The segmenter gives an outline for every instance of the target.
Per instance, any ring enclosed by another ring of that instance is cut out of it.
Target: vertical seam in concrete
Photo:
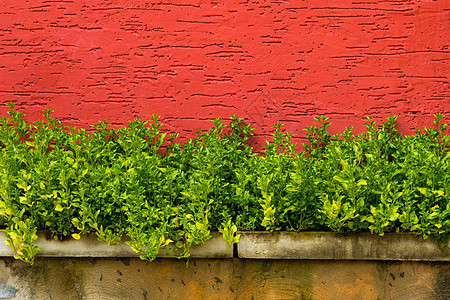
[[[238,250],[238,243],[233,243],[233,258],[237,258],[239,257],[238,253],[239,255]],[[237,236],[237,232],[236,232],[232,235],[235,237]]]

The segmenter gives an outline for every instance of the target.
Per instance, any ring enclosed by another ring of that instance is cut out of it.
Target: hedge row
[[[305,128],[308,143],[302,144],[304,151],[296,152],[289,133],[283,132],[281,123],[274,125],[273,141],[267,141],[263,153],[256,153],[247,143],[253,129],[240,118],[231,117],[227,126],[219,119],[212,120],[214,126],[206,133],[197,133],[183,145],[177,144],[175,134],[169,137],[168,145],[162,149],[165,134],[161,133],[157,115],[147,122],[136,119],[123,128],[112,129],[104,122],[93,125],[90,131],[63,126],[61,122],[52,118],[50,109],[44,112],[45,120],[28,124],[10,102],[8,116],[0,119],[0,225],[7,236],[7,244],[17,252],[16,258],[32,263],[39,249],[33,245],[37,230],[50,230],[56,238],[71,236],[76,239],[82,234],[93,232],[107,244],[116,244],[125,234],[131,238],[130,246],[144,259],[153,260],[161,248],[171,248],[176,257],[188,257],[190,245],[201,243],[210,238],[210,231],[219,230],[230,245],[238,241],[237,230],[300,230],[348,232],[368,231],[382,235],[386,232],[408,231],[426,237],[433,235],[438,242],[447,240],[450,227],[450,140],[440,114],[436,114],[433,128],[418,130],[412,135],[402,137],[395,128],[396,117],[390,117],[378,127],[369,117],[365,124],[366,132],[352,135],[352,127],[337,135],[330,135],[326,129],[330,124],[325,117],[314,118],[319,123]]]

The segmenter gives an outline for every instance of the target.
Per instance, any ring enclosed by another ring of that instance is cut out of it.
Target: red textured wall
[[[336,132],[351,124],[359,124],[355,129],[360,130],[365,116],[372,116],[380,120],[393,114],[399,115],[399,128],[408,134],[415,127],[431,124],[433,112],[443,112],[448,122],[450,116],[449,75],[449,27],[450,1],[373,0],[333,1],[314,0],[300,1],[175,1],[33,0],[0,0],[0,102],[15,101],[30,120],[38,118],[44,108],[54,109],[56,117],[64,119],[67,124],[84,126],[105,119],[119,125],[137,116],[144,118],[156,113],[162,117],[165,131],[177,131],[186,136],[192,131],[210,127],[209,119],[217,117],[225,118],[235,114],[249,119],[254,125],[256,134],[265,136],[270,133],[269,127],[279,120],[298,136],[302,135],[301,128],[313,123],[312,116],[328,115],[334,125],[331,130]],[[0,114],[4,115],[7,108],[1,107]]]

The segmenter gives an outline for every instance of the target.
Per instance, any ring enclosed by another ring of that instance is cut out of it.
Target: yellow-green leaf
[[[63,208],[60,203],[56,203],[55,208],[55,210],[59,212],[63,211]]]
[[[80,239],[80,235],[76,233],[73,233],[71,236],[75,239],[77,240]]]
[[[74,163],[74,159],[70,157],[66,157],[66,161],[71,165],[75,164]]]
[[[360,179],[357,184],[359,186],[363,185],[367,185],[367,184],[366,180],[362,179]]]

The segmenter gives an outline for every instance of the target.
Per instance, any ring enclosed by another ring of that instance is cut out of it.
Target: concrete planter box
[[[126,257],[139,257],[131,248],[131,247],[124,243],[128,239],[124,238],[119,244],[109,246],[103,242],[99,242],[95,234],[82,235],[80,239],[76,240],[70,237],[62,241],[59,241],[52,238],[50,232],[43,231],[38,233],[38,239],[32,243],[40,248],[38,257],[115,257],[119,258]],[[212,232],[212,238],[201,245],[192,246],[190,250],[191,258],[233,258],[233,248],[228,246],[223,239],[221,234],[217,232]],[[0,233],[0,256],[14,256],[15,253],[5,244],[5,237],[3,233]],[[167,257],[170,253],[162,252],[157,257]]]
[[[239,244],[229,247],[222,238],[221,234],[217,232],[212,232],[212,238],[201,245],[191,246],[191,258],[233,258],[233,255],[239,258],[248,259],[270,259],[333,260],[375,260],[436,261],[450,261],[450,242],[445,245],[437,245],[432,238],[425,240],[421,237],[406,233],[389,233],[382,237],[376,234],[364,233],[352,233],[344,234],[328,232],[238,232],[241,236]],[[123,240],[117,245],[108,246],[104,243],[99,241],[94,234],[84,235],[78,240],[68,238],[62,241],[55,241],[48,232],[43,231],[38,234],[39,238],[33,243],[40,247],[39,257],[139,257]],[[13,251],[5,245],[4,233],[0,233],[0,256],[6,257],[15,255]],[[168,257],[168,253],[162,252],[157,257]]]
[[[422,261],[450,261],[450,242],[445,245],[437,245],[432,238],[425,240],[420,236],[415,236],[409,233],[388,233],[383,236],[367,233],[348,233],[344,234],[328,232],[243,232],[238,245],[238,253],[240,258],[264,259],[309,259],[332,260],[378,260],[382,261],[389,260]]]

